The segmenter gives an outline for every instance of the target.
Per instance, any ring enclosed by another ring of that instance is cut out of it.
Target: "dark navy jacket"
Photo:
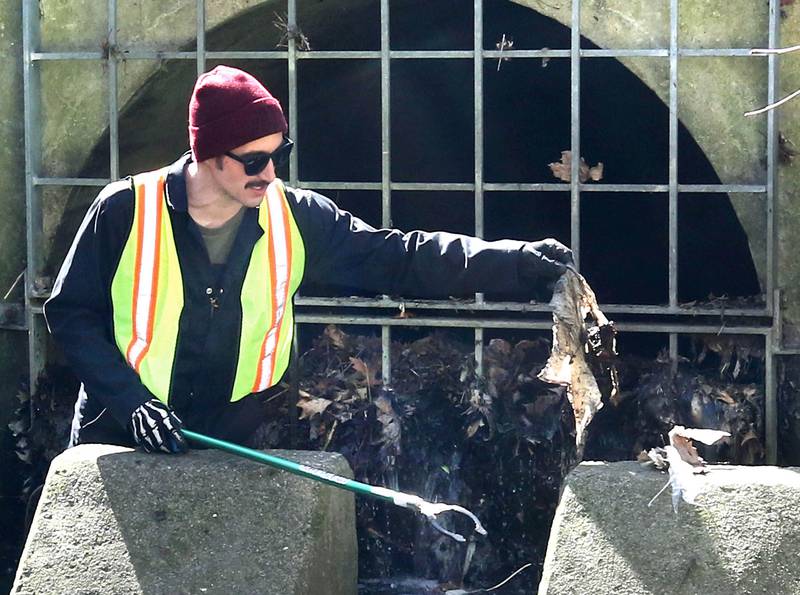
[[[287,199],[305,245],[306,261],[301,292],[311,284],[392,295],[428,297],[468,296],[476,292],[510,293],[531,292],[531,281],[520,278],[520,264],[527,255],[520,250],[526,244],[510,240],[492,242],[448,233],[409,232],[374,228],[339,208],[326,197],[311,191],[287,188]],[[169,404],[189,428],[234,441],[245,441],[262,421],[260,404],[265,394],[248,396],[234,403],[228,402],[234,376],[241,318],[239,294],[253,246],[262,233],[255,208],[246,211],[227,262],[221,272],[211,265],[198,228],[188,214],[184,167],[192,158],[188,152],[169,167],[166,196],[184,283],[184,307],[181,315]],[[70,249],[44,310],[49,328],[84,387],[81,440],[130,444],[127,425],[134,409],[152,397],[114,344],[110,290],[111,283],[132,224],[135,205],[131,178],[109,184],[92,204]]]

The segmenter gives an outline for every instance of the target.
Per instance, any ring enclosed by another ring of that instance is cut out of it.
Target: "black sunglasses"
[[[260,152],[250,153],[245,157],[240,157],[229,151],[225,152],[225,155],[242,164],[246,175],[251,176],[257,175],[263,171],[271,159],[275,167],[279,167],[287,163],[294,144],[292,140],[285,136],[283,143],[272,153],[266,152]]]

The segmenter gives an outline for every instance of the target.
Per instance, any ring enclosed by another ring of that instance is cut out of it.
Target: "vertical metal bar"
[[[294,332],[292,340],[292,350],[290,362],[289,377],[289,389],[287,401],[288,405],[289,419],[289,448],[295,449],[299,443],[299,434],[297,410],[297,406],[299,399],[299,390],[300,368],[299,363],[300,355],[299,350],[298,325],[295,324]]]
[[[767,141],[766,220],[767,227],[766,248],[766,290],[767,310],[772,312],[774,307],[773,296],[776,281],[777,265],[775,251],[775,236],[774,209],[776,197],[777,171],[776,163],[778,143],[778,125],[777,121],[779,110],[774,109],[767,112]],[[779,43],[780,0],[770,0],[769,7],[769,48],[777,48]],[[775,103],[779,82],[778,56],[773,54],[768,57],[768,91],[767,104]],[[778,344],[782,341],[782,337],[776,337]]]
[[[669,246],[668,250],[669,270],[668,290],[669,294],[669,303],[670,307],[676,307],[678,302],[678,162],[677,158],[678,146],[678,24],[678,0],[670,0],[670,49],[669,53],[670,67],[669,98],[669,216]],[[670,359],[674,370],[676,369],[678,356],[678,343],[676,334],[671,333],[669,341]]]
[[[484,190],[483,186],[484,174],[483,80],[483,0],[474,0],[474,36],[473,59],[474,97],[474,226],[475,236],[483,238],[484,234]],[[474,355],[476,363],[476,371],[480,376],[483,372],[483,352],[484,328],[476,328],[474,332]],[[480,303],[484,301],[484,294],[479,292],[476,296],[476,302]]]
[[[205,63],[206,57],[205,53],[206,49],[205,22],[206,21],[205,0],[197,0],[196,5],[196,70],[198,78],[206,69]]]
[[[775,341],[774,331],[770,331],[765,337],[765,421],[766,463],[772,465],[777,463],[778,442],[777,441],[777,394],[776,371],[776,358],[774,357]]]
[[[107,64],[108,86],[109,134],[110,168],[110,180],[119,180],[119,142],[118,119],[118,66],[117,57],[118,53],[117,42],[117,0],[108,0],[107,11],[107,25],[108,29],[107,36],[108,45]]]
[[[42,318],[34,314],[33,303],[37,296],[36,283],[41,268],[42,230],[42,218],[39,189],[33,182],[34,177],[38,176],[41,163],[40,101],[41,95],[39,66],[31,59],[32,52],[37,51],[39,44],[39,6],[37,2],[27,1],[22,3],[23,29],[23,78],[26,200],[26,255],[25,292],[26,314],[28,329],[28,362],[29,388],[31,396],[35,393],[39,375],[44,366],[46,330]],[[34,419],[33,398],[31,399],[30,416],[32,423]]]
[[[382,131],[381,144],[381,185],[382,207],[382,227],[392,227],[391,206],[391,152],[390,82],[390,19],[389,0],[381,0],[380,10],[381,28],[381,127]],[[382,377],[385,384],[391,384],[391,362],[389,350],[391,332],[389,326],[382,326]]]
[[[382,187],[382,225],[390,228],[392,224],[391,215],[391,192],[390,185],[391,181],[390,136],[391,125],[390,110],[390,67],[389,0],[381,0],[381,125],[382,131],[381,148],[382,154],[381,167],[382,175],[381,179]]]
[[[766,291],[767,309],[773,314],[773,330],[765,339],[766,343],[765,372],[765,426],[766,460],[767,464],[776,464],[778,457],[778,420],[776,366],[775,349],[783,344],[782,315],[780,308],[780,290],[776,288],[777,268],[774,210],[776,200],[777,182],[777,169],[776,164],[778,145],[778,110],[770,110],[767,114],[767,189],[766,198],[767,250]],[[769,48],[779,47],[780,0],[769,0]],[[768,60],[768,92],[767,103],[771,104],[775,101],[779,83],[778,55],[769,55]]]
[[[289,136],[296,139],[299,118],[298,105],[296,40],[293,35],[288,35],[287,46],[287,51],[289,107]],[[301,149],[297,145],[290,155],[290,186],[297,186],[299,179],[299,165],[298,154]],[[290,31],[296,30],[297,7],[296,0],[288,0],[287,13],[287,23]]]
[[[382,379],[385,385],[391,384],[391,374],[392,370],[391,361],[391,326],[381,326],[381,347],[382,351],[381,368]]]
[[[572,156],[570,178],[571,206],[571,231],[570,244],[573,251],[576,269],[580,267],[580,195],[579,176],[580,154],[580,35],[580,23],[581,7],[580,0],[572,0],[570,61],[571,65],[571,152]]]

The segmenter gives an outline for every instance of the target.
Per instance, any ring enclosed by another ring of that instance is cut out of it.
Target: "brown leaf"
[[[367,364],[361,358],[350,357],[349,360],[353,368],[358,372],[363,375],[368,386],[372,387],[381,384],[381,381],[374,375],[378,372],[371,373]]]
[[[337,348],[342,349],[345,347],[345,342],[347,335],[342,331],[335,325],[330,324],[325,327],[324,333],[325,337]]]
[[[310,419],[315,415],[322,414],[332,402],[326,398],[317,398],[311,398],[298,400],[297,407],[301,409],[301,413],[298,419]]]
[[[555,178],[567,182],[571,182],[571,166],[572,158],[571,151],[562,151],[560,162],[549,163],[549,166]],[[579,180],[582,184],[589,180],[596,181],[602,180],[604,173],[604,164],[601,162],[591,168],[581,156],[579,168]]]

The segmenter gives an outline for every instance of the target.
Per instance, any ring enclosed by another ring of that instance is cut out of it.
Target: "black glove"
[[[131,431],[136,442],[148,453],[158,451],[169,453],[178,453],[185,452],[188,448],[185,440],[180,431],[183,423],[167,406],[157,399],[152,399],[135,409],[131,417]]]
[[[554,239],[550,238],[539,241],[529,242],[523,247],[520,265],[520,275],[522,279],[531,283],[546,286],[560,277],[569,266],[574,265],[572,251],[566,246]]]

